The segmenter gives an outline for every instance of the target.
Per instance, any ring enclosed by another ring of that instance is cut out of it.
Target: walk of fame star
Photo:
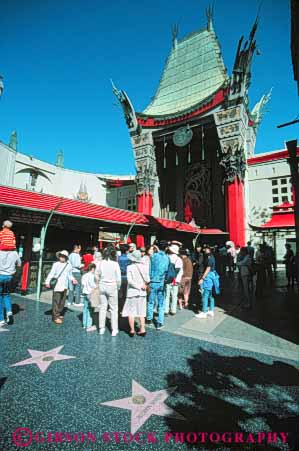
[[[172,387],[165,390],[150,392],[143,387],[134,380],[132,382],[132,396],[130,397],[117,400],[100,403],[102,405],[124,409],[131,410],[131,433],[134,434],[147,420],[152,415],[164,416],[182,420],[186,420],[186,418],[168,406],[164,402],[168,397],[176,388]]]
[[[11,367],[16,366],[20,366],[32,364],[36,364],[38,366],[42,373],[45,373],[50,365],[53,361],[57,361],[77,358],[73,356],[63,355],[58,353],[65,347],[63,345],[45,352],[35,350],[27,349],[31,356],[32,357],[16,363],[12,365],[10,365]]]

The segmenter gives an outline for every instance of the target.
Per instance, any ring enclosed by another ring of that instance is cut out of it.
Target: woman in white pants
[[[127,267],[127,276],[128,284],[127,295],[122,314],[123,317],[128,317],[130,329],[129,334],[132,338],[135,334],[135,318],[139,318],[140,324],[140,331],[136,334],[142,337],[146,335],[145,327],[146,307],[147,285],[150,281],[149,271],[148,266],[143,263],[141,251],[137,250],[129,253],[128,258],[132,263]]]
[[[110,246],[103,251],[103,258],[99,270],[99,285],[100,295],[99,318],[99,332],[102,336],[105,332],[105,324],[108,304],[111,314],[111,318],[112,336],[116,336],[119,332],[118,327],[118,291],[121,285],[121,271],[118,262],[116,261],[117,257],[115,249]]]

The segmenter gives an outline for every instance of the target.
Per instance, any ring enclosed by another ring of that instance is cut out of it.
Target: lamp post
[[[296,256],[297,278],[297,285],[299,282],[299,171],[299,156],[297,156],[297,140],[294,140],[286,142],[287,149],[289,154],[288,163],[290,167],[292,185],[294,189],[294,209],[295,223],[296,245]]]
[[[55,212],[61,205],[63,201],[63,198],[61,198],[55,207],[52,209],[45,225],[43,226],[42,227],[40,235],[40,251],[38,267],[37,287],[36,294],[36,300],[38,301],[40,300],[41,288],[42,267],[44,247],[47,230],[51,220]]]

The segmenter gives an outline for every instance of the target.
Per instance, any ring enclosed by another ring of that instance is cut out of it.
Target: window
[[[272,188],[272,194],[278,194],[278,188],[274,188],[273,190]]]
[[[278,180],[276,179],[272,179],[272,186],[274,186],[278,185]]]
[[[288,196],[282,196],[282,202],[288,202]]]
[[[127,209],[130,210],[135,211],[136,209],[136,199],[134,198],[129,198],[127,201]]]
[[[282,187],[281,190],[282,193],[287,193],[288,192],[288,188],[286,187]]]
[[[278,203],[279,202],[279,198],[277,197],[273,197],[273,203]]]
[[[287,184],[287,179],[280,179],[281,186],[282,185]]]

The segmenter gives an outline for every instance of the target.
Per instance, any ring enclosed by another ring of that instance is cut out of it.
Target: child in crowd
[[[87,272],[83,275],[81,285],[82,283],[82,291],[84,299],[83,316],[83,326],[87,332],[96,331],[96,326],[92,325],[93,321],[92,316],[92,309],[89,298],[93,290],[97,287],[96,276],[95,272],[96,270],[96,266],[94,263],[90,263],[87,269]]]
[[[7,220],[3,222],[2,231],[0,231],[0,250],[5,251],[12,251],[16,249],[16,241],[15,236],[12,230],[11,229],[13,225],[12,221]]]

